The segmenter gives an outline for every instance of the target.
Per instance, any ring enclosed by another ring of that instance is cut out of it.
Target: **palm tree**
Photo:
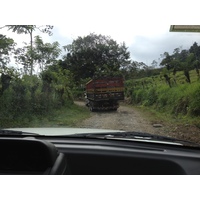
[[[30,75],[34,74],[33,73],[33,60],[32,56],[33,42],[33,31],[34,31],[36,26],[34,25],[7,25],[3,27],[7,27],[9,29],[7,30],[12,30],[12,31],[17,33],[18,34],[30,34],[30,45],[31,49],[30,47],[31,53],[30,51],[31,55],[31,65],[30,63],[31,67],[30,65],[31,68]]]
[[[17,33],[18,34],[29,34],[30,36],[30,46],[31,62],[30,66],[31,68],[30,75],[34,74],[33,73],[33,51],[32,53],[33,49],[33,30],[34,32],[36,28],[42,32],[47,33],[50,35],[52,35],[51,29],[53,29],[53,26],[47,25],[45,26],[47,27],[41,30],[40,29],[40,27],[38,27],[35,25],[6,25],[2,27],[0,29],[6,27],[9,29],[7,30],[12,30],[12,31]]]

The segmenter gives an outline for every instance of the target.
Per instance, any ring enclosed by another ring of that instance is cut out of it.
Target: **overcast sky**
[[[12,24],[35,24],[39,25],[44,24],[54,25],[53,36],[41,35],[45,42],[51,42],[58,41],[61,46],[69,44],[79,36],[85,36],[91,33],[101,34],[109,36],[120,44],[124,41],[130,52],[131,59],[137,61],[141,61],[149,65],[151,64],[153,60],[158,60],[162,54],[166,51],[171,54],[175,48],[182,46],[183,49],[187,49],[196,41],[200,46],[200,33],[175,33],[169,32],[170,25],[181,24],[198,24],[196,19],[199,19],[199,13],[197,1],[191,0],[188,6],[188,2],[180,1],[160,1],[150,0],[152,1],[141,0],[138,2],[131,0],[110,1],[108,0],[84,0],[62,1],[58,0],[55,2],[48,1],[48,3],[41,1],[40,4],[32,4],[30,10],[27,1],[12,1],[14,17],[7,19],[4,17],[8,15],[7,11],[2,11],[4,12],[1,17],[5,18],[5,23],[1,19],[1,25]],[[29,35],[18,35],[1,29],[0,33],[5,34],[13,38],[19,45],[23,41],[29,42]],[[15,5],[19,7],[20,2],[27,7],[27,9],[21,8],[21,12],[15,9]]]

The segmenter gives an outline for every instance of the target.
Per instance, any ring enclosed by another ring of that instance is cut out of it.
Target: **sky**
[[[153,0],[149,1],[145,0],[136,1],[130,0],[117,0],[113,1],[109,0],[84,0],[63,1],[59,0],[55,1],[41,1],[37,3],[31,3],[31,9],[26,1],[21,0],[17,1],[12,1],[12,7],[10,11],[14,17],[8,15],[7,9],[1,13],[1,19],[5,19],[5,21],[1,20],[0,26],[7,25],[32,24],[39,25],[44,24],[53,25],[54,27],[52,37],[38,32],[33,33],[36,35],[40,34],[45,42],[51,42],[58,41],[61,46],[69,44],[79,36],[85,36],[91,33],[94,33],[109,36],[120,44],[124,41],[128,49],[132,60],[151,65],[152,61],[155,60],[159,62],[160,54],[166,52],[173,53],[173,50],[178,47],[182,47],[182,49],[188,49],[196,41],[200,46],[200,33],[177,33],[169,32],[170,25],[175,25],[198,24],[199,14],[197,1],[193,0],[187,1],[178,1],[174,0],[162,1]],[[29,35],[20,35],[1,29],[0,33],[12,37],[21,46],[22,41],[29,42]],[[6,3],[5,7],[11,5],[10,0]],[[19,5],[25,6],[19,8]]]

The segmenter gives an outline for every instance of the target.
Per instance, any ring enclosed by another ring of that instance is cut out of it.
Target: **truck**
[[[124,99],[124,81],[122,77],[102,77],[98,78],[94,78],[88,82],[86,84],[85,96],[86,100],[86,106],[88,106],[90,110],[90,111],[107,110],[117,110],[119,106],[119,101],[125,100]]]

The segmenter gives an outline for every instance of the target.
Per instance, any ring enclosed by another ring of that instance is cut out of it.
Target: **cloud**
[[[151,64],[153,60],[157,60],[160,58],[160,54],[164,54],[162,53],[167,52],[170,54],[172,54],[175,48],[181,47],[184,49],[189,49],[191,45],[195,42],[200,43],[200,35],[196,33],[173,33],[170,32],[159,35],[151,36],[137,36],[134,38],[134,42],[129,46],[129,50],[131,53],[132,60],[141,61],[149,65]]]

